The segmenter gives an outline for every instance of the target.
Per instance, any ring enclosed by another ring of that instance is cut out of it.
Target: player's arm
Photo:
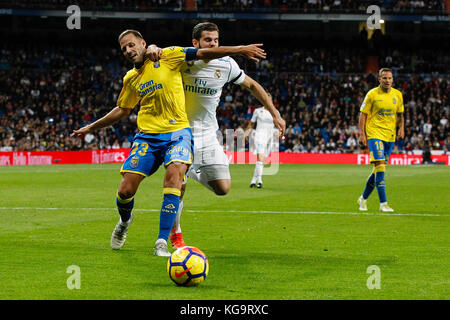
[[[162,48],[160,48],[157,46],[153,44],[152,44],[148,46],[146,50],[145,58],[147,58],[154,62],[158,61],[161,59],[162,53]]]
[[[105,116],[90,124],[77,130],[74,130],[70,136],[71,137],[83,135],[101,128],[109,126],[117,122],[121,119],[129,115],[131,111],[131,109],[122,108],[118,106],[113,109],[107,114]]]
[[[259,58],[264,59],[266,58],[266,54],[264,50],[260,47],[264,44],[250,44],[252,45],[240,46],[224,46],[212,48],[206,48],[198,49],[197,54],[197,59],[202,60],[209,60],[221,58],[226,56],[235,55],[242,55],[248,59],[259,63]]]
[[[367,146],[367,139],[365,127],[366,127],[367,115],[366,113],[360,112],[358,125],[360,133],[359,140],[360,144],[365,147]]]
[[[372,106],[372,91],[369,91],[366,95],[360,108],[360,112],[358,125],[360,134],[359,138],[359,142],[363,147],[367,147],[368,145],[367,137],[366,132],[366,125],[368,113],[371,110]]]
[[[244,137],[247,138],[250,134],[253,128],[255,121],[256,123],[255,116],[254,114],[252,118],[250,121],[249,121],[246,129],[244,133]]]
[[[249,132],[252,128],[253,130],[253,122],[249,121],[248,125],[247,126],[246,131],[248,131]]]
[[[250,77],[246,75],[244,80],[241,85],[250,91],[251,94],[269,111],[272,116],[274,124],[279,131],[279,137],[284,136],[286,125],[285,120],[281,116],[279,112],[275,107],[271,98],[269,95],[260,84]]]
[[[397,138],[399,139],[403,139],[405,135],[404,130],[404,111],[403,96],[400,92],[399,103],[399,109],[397,109],[396,116],[396,125],[397,125],[399,129],[398,128]]]
[[[231,55],[242,55],[251,60],[258,62],[260,60],[257,58],[266,58],[266,53],[262,48],[258,48],[263,44],[253,44],[245,46],[227,46],[212,48],[192,49],[196,51],[194,59],[205,60],[210,60],[220,58]],[[153,44],[148,46],[146,50],[146,57],[152,61],[157,61],[161,59],[163,51],[162,49]],[[191,56],[188,60],[193,60]]]
[[[398,128],[397,138],[399,139],[403,139],[404,137],[404,117],[403,112],[396,114],[396,123],[399,129]]]

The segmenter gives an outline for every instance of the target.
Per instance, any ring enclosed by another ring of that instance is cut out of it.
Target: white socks
[[[255,166],[254,175],[251,183],[262,183],[262,178],[264,163],[261,161],[257,161]]]
[[[175,233],[180,233],[182,232],[180,223],[180,219],[183,208],[183,200],[180,200],[179,205],[179,206],[176,217],[173,229],[172,228],[172,232],[175,231]]]

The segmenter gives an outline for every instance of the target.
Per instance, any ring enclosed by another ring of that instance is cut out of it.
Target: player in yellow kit
[[[124,245],[128,229],[133,219],[132,210],[134,206],[134,197],[140,184],[144,178],[153,174],[163,163],[166,170],[163,186],[164,199],[161,207],[159,233],[154,253],[159,256],[170,256],[167,246],[167,241],[177,213],[181,192],[181,186],[187,170],[192,163],[193,139],[185,109],[185,99],[180,68],[186,60],[203,59],[214,59],[233,54],[241,54],[252,60],[259,61],[258,58],[265,58],[265,54],[259,44],[255,45],[206,49],[172,47],[163,49],[161,60],[156,63],[146,59],[146,42],[137,30],[126,30],[120,34],[118,41],[125,58],[134,64],[134,68],[127,72],[123,80],[123,86],[115,108],[102,118],[80,129],[74,131],[71,136],[78,136],[111,125],[130,114],[131,110],[140,102],[140,108],[137,121],[139,131],[135,136],[130,153],[121,169],[122,179],[117,193],[116,200],[120,218],[111,236],[111,247],[118,250]]]
[[[379,72],[379,86],[371,90],[367,93],[360,110],[359,126],[360,132],[360,143],[364,146],[368,146],[370,155],[370,162],[374,165],[373,170],[367,181],[363,193],[358,200],[359,210],[363,211],[367,211],[367,199],[376,186],[380,202],[380,210],[384,212],[391,212],[395,211],[387,204],[385,185],[385,165],[388,163],[391,152],[396,139],[396,125],[399,127],[397,135],[398,139],[404,139],[404,119],[403,115],[404,109],[402,93],[398,90],[392,87],[393,81],[392,69],[382,68]]]

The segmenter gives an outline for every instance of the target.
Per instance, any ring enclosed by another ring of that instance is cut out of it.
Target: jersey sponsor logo
[[[182,155],[186,155],[190,152],[187,149],[181,146],[175,146],[166,152],[170,155],[176,153],[180,153]]]
[[[378,111],[378,115],[385,116],[393,116],[394,114],[392,110],[393,109],[388,109],[382,108]]]
[[[138,89],[138,94],[140,98],[142,98],[146,96],[147,94],[152,92],[163,88],[162,84],[156,83],[152,80],[148,81],[148,82],[141,84],[140,85]]]
[[[172,204],[169,204],[164,207],[167,209],[173,209],[176,207]]]
[[[213,95],[217,94],[218,91],[219,90],[210,88],[197,86],[195,85],[191,85],[185,84],[184,87],[184,91],[200,94],[209,95],[213,96]]]

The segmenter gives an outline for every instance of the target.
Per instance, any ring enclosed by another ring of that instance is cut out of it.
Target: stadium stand
[[[127,1],[95,0],[74,0],[69,3],[78,5],[85,10],[118,11],[180,11],[189,10],[207,12],[228,12],[281,13],[285,12],[294,13],[315,13],[319,12],[342,13],[365,13],[368,5],[379,5],[385,13],[406,14],[416,14],[420,13],[435,14],[444,14],[446,9],[445,0],[377,0],[373,1],[335,0],[295,0],[291,1],[283,0],[201,0],[193,1],[171,0],[152,0],[148,1],[136,0]],[[29,1],[21,0],[12,2],[10,1],[0,0],[0,7],[27,9],[39,9],[44,7],[51,10],[61,10],[67,8],[67,1],[61,0],[33,0]],[[192,3],[191,7],[187,3]]]
[[[439,16],[427,25],[422,16],[418,21],[392,22],[389,32],[374,31],[370,39],[366,29],[358,29],[357,21],[338,24],[323,23],[316,17],[316,21],[284,22],[279,21],[222,19],[219,23],[225,35],[232,34],[227,43],[257,41],[262,37],[269,58],[257,64],[236,58],[245,72],[263,85],[272,95],[275,103],[287,122],[286,139],[280,143],[280,150],[287,152],[360,152],[357,125],[360,105],[366,92],[377,85],[376,73],[379,67],[390,67],[394,70],[395,86],[403,92],[405,105],[406,138],[396,143],[394,152],[414,153],[429,150],[447,153],[450,147],[448,138],[449,124],[450,59],[447,38],[441,30],[448,30],[448,23]],[[137,106],[129,119],[80,139],[69,139],[71,131],[99,118],[114,108],[122,83],[122,78],[129,68],[110,38],[101,43],[80,45],[87,30],[92,32],[91,38],[99,42],[99,35],[117,35],[122,25],[129,25],[131,20],[119,19],[105,20],[94,25],[95,17],[83,20],[83,31],[70,33],[74,43],[66,40],[65,18],[41,16],[41,10],[66,10],[68,1],[58,0],[0,1],[0,8],[21,9],[27,12],[6,12],[0,26],[8,37],[0,46],[0,151],[34,151],[109,149],[129,146],[136,129]],[[382,7],[383,14],[404,15],[443,15],[448,11],[445,0],[388,0],[366,1],[336,0],[201,0],[193,1],[159,0],[144,1],[74,0],[70,4],[78,4],[84,10],[105,11],[170,12],[174,11],[270,13],[346,13],[366,14],[368,4],[376,4]],[[229,85],[224,88],[217,115],[222,135],[227,129],[244,130],[258,102],[238,86]],[[192,25],[184,21],[160,19],[156,20],[139,19],[130,25],[142,28],[160,45],[168,36],[190,29]],[[243,36],[239,31],[244,28],[247,32]],[[335,26],[340,33],[331,32]],[[32,41],[35,36],[42,41]],[[182,37],[189,38],[189,32]]]
[[[40,46],[19,47],[3,46],[1,50],[0,85],[5,89],[0,96],[0,151],[25,150],[73,150],[129,147],[135,128],[136,110],[129,120],[87,136],[82,140],[68,138],[71,131],[106,114],[114,105],[121,88],[121,80],[128,68],[117,49],[94,50],[87,48],[44,45]],[[364,48],[326,50],[318,48],[311,50],[299,50],[293,52],[282,49],[275,50],[269,54],[270,58],[257,64],[240,61],[247,73],[263,85],[273,96],[274,101],[287,122],[286,140],[280,144],[280,150],[287,152],[359,152],[357,122],[360,105],[366,91],[377,85],[376,75],[364,73]],[[413,54],[406,52],[386,50],[380,57],[381,63],[395,69],[396,87],[402,90],[406,107],[406,138],[395,145],[398,152],[411,152],[425,149],[448,151],[449,81],[450,60],[446,53],[423,49]],[[217,114],[222,134],[227,129],[245,128],[258,102],[237,85],[227,85],[224,90]],[[420,71],[429,70],[428,62],[431,55],[440,63],[434,65],[434,74],[421,75]],[[419,71],[412,76],[411,71]]]

